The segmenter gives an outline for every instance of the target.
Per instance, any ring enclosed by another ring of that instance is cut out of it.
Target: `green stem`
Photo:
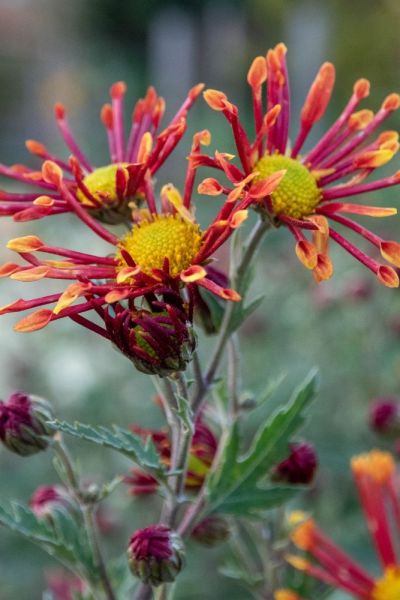
[[[203,384],[196,389],[192,401],[192,407],[195,415],[198,413],[205,395],[208,391],[210,386],[213,382],[225,349],[226,344],[231,334],[231,325],[235,310],[235,302],[228,302],[224,314],[220,329],[219,336],[203,380]],[[232,285],[240,294],[242,291],[242,285],[243,277],[246,271],[255,255],[266,232],[271,228],[271,224],[267,221],[259,220],[251,232],[240,261],[232,276]]]
[[[78,477],[77,477],[72,459],[66,446],[64,445],[61,434],[58,434],[54,437],[53,448],[62,464],[65,470],[69,491],[79,505],[83,518],[87,535],[92,548],[93,555],[100,580],[106,596],[107,600],[117,600],[111,585],[108,575],[97,534],[97,528],[94,521],[93,514],[93,505],[89,505],[83,500]]]

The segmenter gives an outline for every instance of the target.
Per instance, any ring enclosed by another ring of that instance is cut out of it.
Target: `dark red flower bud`
[[[389,398],[379,398],[370,406],[369,423],[371,428],[378,433],[393,436],[400,435],[400,402],[394,398],[387,397]]]
[[[205,517],[200,523],[198,523],[191,533],[191,537],[201,544],[210,547],[215,546],[226,541],[230,535],[230,530],[228,522],[224,518],[216,516]]]
[[[65,488],[59,485],[48,485],[37,488],[30,500],[29,505],[33,512],[40,518],[51,518],[55,511],[65,510],[70,511],[78,510],[75,502],[70,496]]]
[[[184,545],[179,535],[168,527],[160,524],[161,525],[153,525],[136,531],[129,542],[128,551],[128,559],[130,568],[133,574],[140,579],[143,583],[155,586],[174,581],[176,577],[185,565]]]
[[[26,456],[34,454],[47,448],[49,441],[49,436],[53,434],[46,422],[53,419],[52,409],[47,401],[36,396],[30,395],[20,392],[14,392],[6,402],[0,402],[0,439],[8,449],[22,456]]]
[[[289,445],[290,451],[289,456],[275,467],[272,475],[274,480],[283,481],[292,484],[310,484],[313,478],[318,464],[316,452],[313,445],[308,442],[297,442]]]
[[[118,305],[105,313],[106,326],[113,342],[134,364],[138,370],[147,374],[157,374],[161,376],[165,376],[177,371],[184,370],[191,359],[196,345],[195,335],[182,301],[179,296],[172,291],[168,293],[164,289],[163,301],[154,300],[150,302],[151,310],[131,310]]]

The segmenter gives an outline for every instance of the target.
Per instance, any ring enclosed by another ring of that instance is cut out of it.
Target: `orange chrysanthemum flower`
[[[14,221],[27,221],[53,215],[76,211],[72,203],[78,203],[96,219],[109,224],[113,224],[130,221],[132,208],[142,195],[145,178],[155,174],[182,138],[186,130],[186,115],[204,87],[201,83],[190,90],[186,99],[168,126],[160,132],[159,128],[165,109],[164,99],[157,94],[154,88],[150,87],[145,97],[137,102],[133,110],[130,133],[125,140],[123,103],[126,90],[125,82],[117,82],[110,87],[111,104],[105,104],[101,111],[101,120],[107,131],[110,158],[107,165],[94,168],[78,144],[69,126],[64,106],[60,104],[55,105],[55,116],[58,127],[67,147],[72,153],[68,163],[50,153],[42,143],[34,140],[27,140],[26,147],[34,155],[45,161],[51,160],[64,171],[64,188],[60,189],[56,182],[44,177],[43,169],[37,171],[23,165],[4,166],[0,164],[0,174],[6,177],[40,189],[36,192],[15,193],[0,191],[0,215],[13,215]]]
[[[285,225],[296,239],[296,253],[301,262],[312,271],[317,282],[331,277],[333,269],[328,252],[328,239],[334,240],[374,273],[381,283],[389,287],[399,287],[399,278],[395,269],[370,257],[345,238],[328,222],[349,228],[378,248],[384,259],[396,267],[400,267],[400,244],[385,240],[346,216],[350,214],[382,217],[396,214],[396,209],[348,203],[345,198],[392,186],[400,182],[400,171],[389,177],[365,183],[365,179],[379,167],[388,162],[399,149],[398,134],[393,131],[385,131],[371,141],[371,136],[390,114],[400,107],[400,97],[397,93],[388,95],[375,115],[371,110],[356,110],[361,100],[368,96],[370,83],[362,78],[355,83],[353,93],[341,114],[313,148],[300,155],[304,143],[314,124],[322,118],[330,100],[335,80],[335,67],[328,62],[322,65],[309,91],[301,112],[300,129],[291,149],[289,142],[290,108],[289,82],[286,64],[286,47],[281,42],[265,56],[255,58],[248,73],[248,80],[252,93],[256,136],[251,143],[240,121],[238,108],[220,91],[209,89],[204,92],[205,100],[212,109],[222,112],[232,129],[241,168],[231,163],[229,156],[218,153],[213,157],[200,154],[193,158],[200,164],[222,169],[233,184],[246,180],[249,187],[257,186],[262,179],[280,170],[286,170],[286,175],[274,192],[259,201],[259,209],[265,212],[276,226]],[[208,194],[230,193],[230,189],[209,177],[200,186],[199,191]],[[266,81],[267,107],[263,107],[263,85]],[[311,231],[312,241],[304,235]]]
[[[210,225],[203,231],[195,220],[191,200],[195,171],[193,161],[189,160],[183,197],[170,183],[162,188],[160,206],[157,207],[151,176],[145,177],[144,187],[147,206],[133,212],[134,224],[129,233],[121,238],[116,237],[89,214],[73,194],[64,178],[62,170],[54,161],[45,161],[42,170],[43,181],[48,182],[69,202],[71,207],[90,229],[113,247],[113,255],[98,256],[49,245],[36,236],[31,235],[11,240],[7,247],[21,256],[26,264],[6,263],[0,267],[0,277],[10,277],[15,280],[29,282],[45,278],[72,281],[70,285],[59,293],[28,300],[18,300],[0,309],[0,314],[22,311],[47,305],[54,305],[52,309],[42,308],[26,317],[15,326],[17,331],[25,332],[42,328],[50,322],[67,316],[108,338],[106,331],[81,315],[93,310],[102,316],[109,306],[122,301],[132,302],[148,294],[160,294],[163,298],[168,290],[178,293],[185,287],[189,300],[189,314],[191,318],[198,285],[227,300],[237,301],[241,298],[234,290],[222,287],[215,281],[214,270],[207,266],[216,251],[247,218],[249,206],[257,200],[256,189],[243,193],[244,184],[236,186]],[[273,192],[282,177],[282,171],[265,179],[261,184],[265,193]],[[201,143],[209,143],[209,131],[202,131],[194,136],[192,151],[197,152]],[[54,255],[50,260],[38,257],[44,255]],[[85,301],[72,306],[79,298]]]
[[[343,589],[359,600],[398,600],[400,596],[400,557],[399,552],[400,530],[400,501],[397,488],[397,477],[394,459],[390,453],[374,450],[370,452],[354,457],[351,464],[353,474],[359,493],[368,528],[383,568],[383,573],[381,577],[376,578],[371,575],[340,549],[323,533],[311,518],[306,518],[294,527],[291,535],[293,543],[316,559],[317,565],[299,556],[289,556],[288,561],[296,568],[301,570],[333,587]]]

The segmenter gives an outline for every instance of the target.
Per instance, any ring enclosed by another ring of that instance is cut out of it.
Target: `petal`
[[[29,332],[33,331],[38,330],[44,327],[49,323],[51,319],[53,314],[51,310],[46,309],[42,309],[31,314],[21,320],[14,326],[14,330],[18,332]]]

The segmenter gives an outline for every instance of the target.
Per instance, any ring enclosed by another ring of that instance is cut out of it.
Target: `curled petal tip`
[[[376,275],[378,279],[381,283],[387,287],[392,288],[398,288],[400,283],[399,278],[396,272],[391,266],[382,265],[378,267]]]
[[[180,278],[184,283],[192,283],[200,280],[206,278],[207,274],[206,270],[202,267],[198,265],[193,265],[181,273]]]
[[[101,121],[106,128],[108,129],[112,129],[113,127],[113,115],[112,108],[110,104],[105,104],[102,108],[100,114]]]
[[[221,194],[223,190],[223,186],[214,178],[207,178],[200,182],[197,189],[198,193],[204,195],[217,196]]]
[[[383,241],[380,245],[380,249],[382,257],[389,262],[395,266],[399,268],[400,266],[400,244],[394,241]]]
[[[63,175],[61,168],[54,162],[46,159],[42,166],[42,177],[47,183],[51,183],[58,187],[62,183]]]
[[[354,85],[354,93],[360,100],[369,96],[370,90],[370,81],[364,78],[360,78],[362,79],[357,80]]]
[[[314,245],[310,242],[306,240],[301,240],[296,243],[295,251],[297,256],[300,261],[306,268],[311,270],[315,268],[317,264],[317,251]]]
[[[36,236],[30,235],[12,239],[8,242],[6,246],[9,250],[22,253],[36,251],[44,246],[43,242]]]
[[[255,90],[259,88],[266,81],[267,77],[267,69],[265,57],[261,56],[257,56],[253,61],[248,71],[247,80],[251,88]]]
[[[28,139],[25,143],[26,147],[30,153],[31,153],[37,156],[41,157],[45,156],[47,151],[45,145],[35,140]]]
[[[44,327],[49,323],[51,319],[53,314],[51,310],[46,309],[42,309],[31,314],[21,320],[14,326],[14,331],[24,333],[38,330]]]
[[[218,90],[212,89],[208,89],[203,92],[203,96],[208,105],[214,110],[218,111],[222,111],[226,109],[227,97],[224,93]]]
[[[121,97],[126,93],[127,89],[126,83],[123,81],[118,81],[113,84],[110,89],[110,93],[111,97],[116,99]]]
[[[397,110],[400,106],[400,95],[396,93],[392,93],[387,96],[383,102],[382,107],[384,110],[389,111],[393,111]]]

